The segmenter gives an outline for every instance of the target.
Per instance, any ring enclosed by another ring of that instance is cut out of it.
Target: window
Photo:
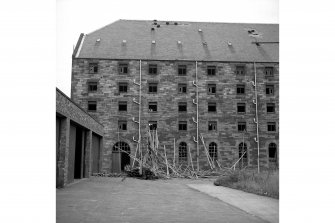
[[[124,151],[130,153],[131,150],[130,149],[129,145],[127,143],[123,142],[118,142],[113,146],[112,151],[115,152],[122,152]]]
[[[178,105],[178,111],[181,112],[187,112],[187,102],[179,102]]]
[[[89,63],[89,73],[98,73],[98,63]]]
[[[209,121],[208,124],[208,131],[217,131],[217,122],[215,121]]]
[[[118,121],[119,131],[126,131],[127,129],[127,121],[122,120],[123,121],[119,120],[121,121]]]
[[[181,142],[179,145],[179,162],[187,162],[187,144],[185,142]]]
[[[277,147],[275,143],[270,143],[268,147],[269,161],[270,162],[276,162],[277,160]]]
[[[158,87],[158,83],[149,83],[149,93],[157,93]]]
[[[245,103],[238,103],[237,106],[237,112],[240,113],[245,113],[246,111],[246,107]]]
[[[88,111],[93,112],[95,112],[97,109],[97,101],[88,101]]]
[[[120,63],[118,68],[119,70],[119,74],[128,74],[128,64],[126,63]]]
[[[119,111],[127,111],[127,102],[125,101],[120,101],[119,104]]]
[[[149,106],[148,109],[149,107],[149,112],[157,112],[157,102],[149,102]]]
[[[149,74],[152,75],[156,75],[157,73],[157,65],[155,64],[149,64]]]
[[[218,156],[217,151],[217,144],[214,142],[212,142],[210,143],[208,149],[209,147],[209,155],[213,161],[217,160]]]
[[[178,86],[178,92],[181,93],[187,93],[187,84],[181,83],[179,83]]]
[[[246,130],[246,122],[238,122],[238,132],[245,132]]]
[[[88,82],[88,92],[97,92],[97,87],[98,83],[96,82]]]
[[[238,65],[240,66],[236,66],[235,74],[238,75],[244,75],[245,73],[245,66],[244,66]]]
[[[274,95],[274,85],[266,85],[266,95]]]
[[[216,112],[216,103],[214,102],[209,102],[208,105],[208,112]]]
[[[267,103],[267,113],[275,113],[275,104],[273,103]]]
[[[187,121],[179,121],[179,131],[186,131],[187,129]]]
[[[152,130],[157,130],[157,121],[149,121],[148,126],[149,124],[149,129]]]
[[[128,84],[126,83],[119,83],[119,93],[127,93],[128,89]]]
[[[240,168],[242,168],[248,165],[248,158],[247,147],[246,143],[242,143],[244,142],[240,143],[238,147],[239,149],[239,157],[240,159],[243,155],[243,157],[240,161],[239,164]]]
[[[268,77],[272,77],[273,75],[273,67],[265,67],[264,72],[265,76]]]
[[[214,66],[207,66],[207,75],[215,75],[216,73],[216,67]]]
[[[211,94],[215,94],[216,92],[216,84],[208,84],[208,93]]]
[[[276,130],[276,123],[274,122],[268,122],[267,125],[268,132],[275,132]]]
[[[181,76],[186,76],[186,73],[187,69],[186,71],[187,66],[185,65],[178,65],[178,75]]]
[[[236,89],[237,95],[241,95],[245,94],[245,85],[243,84],[238,84]]]

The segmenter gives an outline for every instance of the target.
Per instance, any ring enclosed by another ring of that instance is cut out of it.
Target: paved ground
[[[182,222],[202,223],[207,222],[253,223],[265,221],[246,212],[232,206],[220,200],[199,192],[187,186],[187,184],[207,184],[214,181],[202,180],[197,181],[178,179],[166,180],[148,181],[130,178],[121,181],[122,178],[92,177],[91,178],[65,188],[66,189],[57,189],[57,223],[75,223],[79,222],[86,223],[90,222],[98,223],[127,222],[146,223],[171,222],[175,223]]]
[[[279,223],[279,200],[267,197],[244,192],[242,191],[220,186],[215,186],[212,184],[188,184],[188,186],[192,188],[207,194],[211,196],[219,199],[223,201],[247,212],[251,214],[259,217],[272,223]]]

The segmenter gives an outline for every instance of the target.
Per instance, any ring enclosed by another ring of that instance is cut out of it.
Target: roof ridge
[[[279,25],[279,23],[266,23],[248,22],[220,22],[202,21],[189,21],[171,20],[157,20],[157,22],[178,22],[195,23],[202,23],[219,24],[255,24],[268,25],[266,24],[273,25]],[[128,19],[120,19],[116,21],[128,21],[145,22],[152,22],[155,20],[146,20]]]

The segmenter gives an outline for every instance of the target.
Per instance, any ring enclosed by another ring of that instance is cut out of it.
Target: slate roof
[[[168,26],[165,21],[156,21],[161,26],[154,25],[154,21],[126,20],[119,20],[84,36],[83,41],[76,58],[126,59],[171,60],[223,61],[264,62],[279,62],[279,24],[224,23],[196,22],[187,22],[177,21],[178,26],[174,24],[176,21],[170,21]],[[254,43],[259,41],[259,45]],[[154,39],[155,44],[151,43]],[[177,43],[181,40],[181,44]]]

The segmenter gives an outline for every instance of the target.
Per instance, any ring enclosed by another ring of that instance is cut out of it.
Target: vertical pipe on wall
[[[196,73],[196,91],[197,105],[196,103],[197,107],[197,171],[199,171],[199,106],[198,89],[198,84],[197,67],[197,62],[196,60],[196,65],[195,69]]]
[[[140,174],[142,174],[142,165],[143,165],[142,161],[142,157],[141,142],[141,82],[142,84],[141,79],[141,60],[139,61],[140,63],[140,69],[139,76],[140,74],[139,87],[139,115],[138,113],[139,118],[138,123],[139,121],[138,138],[139,136],[138,141],[138,146],[140,157]]]
[[[257,75],[256,68],[256,64],[254,61],[254,72],[255,78],[254,82],[255,90],[255,100],[256,104],[255,102],[256,108],[256,127],[257,125],[256,129],[257,133],[256,132],[257,136],[257,148],[258,148],[257,152],[258,156],[257,154],[257,159],[258,173],[260,172],[259,155],[260,151],[259,150],[259,131],[258,114],[258,105],[257,88]]]

